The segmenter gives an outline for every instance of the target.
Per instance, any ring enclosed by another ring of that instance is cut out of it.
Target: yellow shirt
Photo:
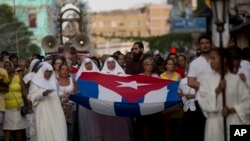
[[[161,74],[160,77],[161,79],[171,80],[175,81],[179,81],[180,77],[180,74],[176,72],[174,72],[172,78],[170,79],[167,77],[167,73],[165,72]]]
[[[179,105],[179,110],[175,111],[177,112],[170,113],[170,118],[181,118],[182,117],[184,113],[182,107],[183,104],[181,102]],[[179,81],[180,77],[180,74],[176,72],[173,73],[172,78],[169,79],[169,77],[167,77],[167,73],[165,72],[161,74],[160,77],[162,79],[170,80],[175,81]]]
[[[25,104],[24,103],[22,97],[21,88],[20,77],[18,75],[14,75],[13,79],[10,85],[9,86],[9,92],[4,95],[5,104],[7,109],[11,109],[21,107]]]
[[[0,92],[0,111],[4,111],[5,109],[4,95],[4,92]],[[1,78],[2,80],[2,76],[6,76],[5,77],[7,80],[8,82],[8,75],[6,70],[2,68],[0,68],[0,74],[2,75]]]

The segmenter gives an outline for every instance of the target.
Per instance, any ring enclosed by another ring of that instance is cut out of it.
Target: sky
[[[88,4],[90,9],[90,11],[95,12],[104,11],[108,11],[116,9],[128,9],[135,6],[139,6],[146,3],[162,4],[166,4],[167,1],[165,0],[82,0],[89,3]]]

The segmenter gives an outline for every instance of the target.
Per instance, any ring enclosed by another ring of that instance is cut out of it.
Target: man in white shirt
[[[201,52],[201,55],[197,58],[191,62],[188,73],[187,82],[188,86],[196,90],[196,92],[199,88],[201,80],[203,80],[205,78],[206,74],[210,73],[213,71],[210,65],[209,60],[209,55],[212,48],[212,41],[210,36],[206,35],[203,35],[199,37],[199,48]],[[187,132],[187,138],[185,139],[192,140],[196,140],[203,141],[204,139],[205,118],[202,112],[197,103],[195,112],[192,112],[191,116],[190,114],[190,119],[193,119],[189,121],[193,126],[187,131],[183,131],[186,132]]]

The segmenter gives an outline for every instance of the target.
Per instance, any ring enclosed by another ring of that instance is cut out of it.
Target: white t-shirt
[[[191,94],[195,95],[195,89],[192,88],[187,85],[187,78],[184,78],[180,80],[180,83],[178,89],[178,93],[182,93],[184,95]],[[183,108],[184,112],[185,112],[189,111],[187,110],[190,109],[190,111],[194,111],[196,110],[195,103],[194,104],[195,99],[188,99],[184,96],[183,95],[182,100],[184,105]]]
[[[188,77],[195,77],[198,82],[201,82],[206,76],[206,74],[213,72],[213,71],[210,65],[210,62],[206,60],[206,58],[202,56],[199,56],[199,57],[192,61],[190,65],[188,73]]]

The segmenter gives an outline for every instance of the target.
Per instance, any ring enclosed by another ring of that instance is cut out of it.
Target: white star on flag
[[[117,82],[121,84],[122,85],[116,86],[119,87],[129,87],[134,89],[138,89],[138,86],[142,86],[149,85],[151,84],[137,83],[137,81],[126,82],[122,82],[116,81]]]

